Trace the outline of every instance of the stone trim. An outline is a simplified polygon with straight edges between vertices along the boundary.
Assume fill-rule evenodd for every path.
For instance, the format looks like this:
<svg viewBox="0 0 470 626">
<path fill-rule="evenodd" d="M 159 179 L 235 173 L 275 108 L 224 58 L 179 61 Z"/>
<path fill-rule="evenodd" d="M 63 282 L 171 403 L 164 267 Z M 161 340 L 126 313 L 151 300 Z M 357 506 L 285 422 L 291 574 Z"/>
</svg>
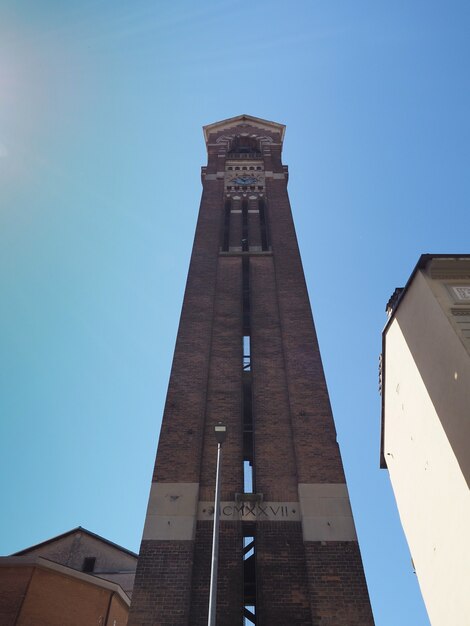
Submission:
<svg viewBox="0 0 470 626">
<path fill-rule="evenodd" d="M 299 483 L 298 487 L 302 521 L 302 525 L 304 541 L 357 541 L 356 533 L 346 483 L 324 483 L 317 484 Z"/>
<path fill-rule="evenodd" d="M 199 490 L 199 483 L 152 483 L 143 535 L 143 540 L 193 540 L 195 536 L 196 524 L 197 503 Z"/>
</svg>

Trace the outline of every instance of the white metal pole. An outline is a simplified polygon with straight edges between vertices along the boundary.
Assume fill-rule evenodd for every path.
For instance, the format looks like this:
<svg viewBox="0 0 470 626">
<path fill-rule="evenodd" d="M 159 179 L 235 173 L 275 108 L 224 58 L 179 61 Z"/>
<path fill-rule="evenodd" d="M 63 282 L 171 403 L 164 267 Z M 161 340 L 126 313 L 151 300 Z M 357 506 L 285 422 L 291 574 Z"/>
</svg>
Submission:
<svg viewBox="0 0 470 626">
<path fill-rule="evenodd" d="M 219 544 L 219 532 L 220 510 L 220 476 L 222 457 L 222 445 L 218 442 L 217 459 L 216 480 L 214 514 L 212 555 L 210 585 L 209 611 L 208 620 L 208 626 L 216 626 L 217 589 L 218 552 Z"/>
</svg>

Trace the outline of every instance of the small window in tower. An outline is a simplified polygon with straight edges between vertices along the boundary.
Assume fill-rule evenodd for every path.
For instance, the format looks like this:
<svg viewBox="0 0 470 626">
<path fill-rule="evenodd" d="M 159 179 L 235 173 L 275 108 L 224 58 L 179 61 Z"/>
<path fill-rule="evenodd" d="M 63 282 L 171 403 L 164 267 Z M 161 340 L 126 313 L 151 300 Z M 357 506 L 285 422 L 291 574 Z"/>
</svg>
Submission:
<svg viewBox="0 0 470 626">
<path fill-rule="evenodd" d="M 254 170 L 255 169 L 252 165 L 251 167 L 250 165 L 249 170 Z"/>
<path fill-rule="evenodd" d="M 246 536 L 247 537 L 243 537 L 243 560 L 245 561 L 251 557 L 255 552 L 255 539 L 254 537 Z"/>
<path fill-rule="evenodd" d="M 251 347 L 250 336 L 244 334 L 243 339 L 243 368 L 246 372 L 251 370 Z"/>
<path fill-rule="evenodd" d="M 245 459 L 243 464 L 244 476 L 244 493 L 253 493 L 253 470 L 251 462 Z"/>
<path fill-rule="evenodd" d="M 243 585 L 244 589 L 243 598 L 243 604 L 244 614 L 243 625 L 248 626 L 256 623 L 256 582 L 257 578 L 256 571 L 256 528 L 255 524 L 243 522 Z"/>
<path fill-rule="evenodd" d="M 240 170 L 240 167 L 239 166 L 235 166 L 235 170 Z"/>
<path fill-rule="evenodd" d="M 97 557 L 85 557 L 83 561 L 82 567 L 82 571 L 85 572 L 89 573 L 93 572 L 95 568 L 96 558 Z"/>
<path fill-rule="evenodd" d="M 254 548 L 254 536 L 249 535 L 245 535 L 243 539 L 243 560 L 245 560 L 252 556 L 255 553 Z"/>
<path fill-rule="evenodd" d="M 245 605 L 244 608 L 244 626 L 248 626 L 251 624 L 256 624 L 256 622 L 255 605 Z"/>
<path fill-rule="evenodd" d="M 262 167 L 261 166 L 257 166 L 256 169 L 258 170 L 262 170 Z"/>
<path fill-rule="evenodd" d="M 247 168 L 248 167 L 244 166 L 243 165 L 242 170 L 247 170 Z"/>
</svg>

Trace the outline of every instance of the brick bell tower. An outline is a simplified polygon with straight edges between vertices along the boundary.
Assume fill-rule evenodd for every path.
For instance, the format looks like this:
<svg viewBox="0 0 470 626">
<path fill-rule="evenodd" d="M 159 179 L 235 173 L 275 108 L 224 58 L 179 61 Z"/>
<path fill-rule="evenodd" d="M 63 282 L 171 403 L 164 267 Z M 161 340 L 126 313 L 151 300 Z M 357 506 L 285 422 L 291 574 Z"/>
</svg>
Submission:
<svg viewBox="0 0 470 626">
<path fill-rule="evenodd" d="M 287 191 L 288 169 L 280 160 L 285 125 L 245 115 L 204 126 L 209 162 L 202 170 L 203 191 L 143 535 L 128 626 L 203 626 L 207 624 L 216 462 L 215 423 L 223 421 L 229 430 L 223 451 L 217 618 L 219 626 L 239 626 L 252 623 L 262 626 L 372 626 L 373 621 L 324 374 L 301 263 Z"/>
</svg>

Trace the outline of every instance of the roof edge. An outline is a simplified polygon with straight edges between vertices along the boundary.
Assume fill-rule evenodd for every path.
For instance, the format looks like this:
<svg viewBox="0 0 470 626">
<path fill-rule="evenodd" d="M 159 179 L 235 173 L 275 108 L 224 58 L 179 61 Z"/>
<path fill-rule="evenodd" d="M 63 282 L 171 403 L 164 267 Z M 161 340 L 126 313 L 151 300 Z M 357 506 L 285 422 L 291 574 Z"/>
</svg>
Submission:
<svg viewBox="0 0 470 626">
<path fill-rule="evenodd" d="M 431 260 L 438 259 L 465 259 L 470 260 L 470 254 L 439 254 L 425 253 L 420 256 L 414 268 L 401 292 L 391 313 L 389 318 L 386 323 L 382 332 L 385 333 L 389 326 L 399 306 L 407 292 L 417 272 L 425 267 Z"/>
<path fill-rule="evenodd" d="M 10 556 L 20 556 L 53 542 L 64 538 L 76 532 L 82 532 L 111 546 L 136 558 L 138 558 L 138 554 L 97 534 L 92 532 L 81 526 L 78 526 L 64 533 L 63 533 L 14 553 Z"/>
<path fill-rule="evenodd" d="M 55 562 L 40 556 L 33 557 L 21 556 L 9 556 L 7 557 L 0 557 L 0 567 L 10 567 L 14 566 L 39 567 L 43 569 L 51 570 L 79 580 L 111 591 L 118 594 L 122 601 L 129 607 L 130 605 L 130 599 L 119 583 L 94 575 L 79 571 L 72 568 Z"/>
<path fill-rule="evenodd" d="M 232 125 L 238 122 L 246 121 L 269 127 L 281 133 L 281 143 L 283 142 L 285 133 L 286 125 L 246 114 L 243 114 L 238 116 L 232 117 L 203 126 L 204 137 L 207 144 L 209 135 L 209 134 L 219 127 L 222 128 L 228 125 Z"/>
<path fill-rule="evenodd" d="M 414 268 L 401 292 L 391 313 L 382 331 L 382 361 L 381 366 L 382 370 L 381 374 L 382 380 L 381 415 L 380 438 L 380 469 L 387 469 L 387 465 L 384 453 L 384 439 L 385 417 L 385 387 L 386 381 L 385 360 L 386 342 L 385 340 L 386 334 L 394 318 L 399 306 L 406 294 L 418 271 L 422 269 L 431 261 L 435 259 L 470 259 L 470 254 L 439 254 L 425 253 L 420 256 Z"/>
</svg>

